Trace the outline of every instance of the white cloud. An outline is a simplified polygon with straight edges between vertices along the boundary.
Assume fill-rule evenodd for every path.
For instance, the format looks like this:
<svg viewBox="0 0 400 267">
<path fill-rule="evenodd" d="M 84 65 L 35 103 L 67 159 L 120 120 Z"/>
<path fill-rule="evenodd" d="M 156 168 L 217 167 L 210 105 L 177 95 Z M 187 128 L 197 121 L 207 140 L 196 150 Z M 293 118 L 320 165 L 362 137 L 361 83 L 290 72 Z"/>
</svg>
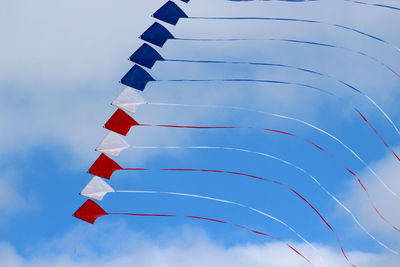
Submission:
<svg viewBox="0 0 400 267">
<path fill-rule="evenodd" d="M 21 195 L 16 191 L 15 187 L 8 182 L 3 176 L 1 179 L 0 177 L 0 210 L 3 212 L 12 212 L 16 209 L 22 205 L 23 205 L 24 201 Z"/>
<path fill-rule="evenodd" d="M 120 225 L 107 226 L 95 230 L 84 227 L 78 228 L 70 232 L 66 236 L 38 246 L 29 248 L 33 251 L 31 256 L 26 257 L 22 256 L 9 244 L 0 244 L 1 267 L 65 267 L 69 266 L 84 267 L 138 266 L 149 267 L 200 267 L 204 266 L 217 267 L 259 267 L 263 266 L 276 267 L 304 267 L 310 265 L 292 251 L 286 247 L 284 243 L 246 244 L 240 244 L 227 248 L 208 238 L 202 231 L 185 228 L 171 230 L 163 233 L 158 239 L 152 239 L 130 231 Z M 391 255 L 356 252 L 352 252 L 348 255 L 358 266 L 373 267 L 381 265 L 391 267 L 397 266 L 399 260 Z M 317 245 L 327 266 L 341 267 L 348 266 L 339 251 L 331 248 Z M 306 255 L 311 255 L 308 246 L 300 244 L 293 245 Z M 318 260 L 315 256 L 312 260 L 318 265 Z M 102 251 L 108 252 L 102 255 Z"/>
<path fill-rule="evenodd" d="M 349 189 L 344 195 L 348 205 L 356 214 L 361 220 L 366 227 L 372 231 L 382 235 L 398 247 L 400 245 L 397 232 L 389 225 L 382 220 L 373 209 L 365 192 L 361 189 L 359 185 L 354 183 L 349 184 Z M 399 227 L 400 225 L 400 216 L 398 209 L 399 198 L 390 193 L 369 171 L 363 171 L 360 176 L 370 195 L 372 200 L 380 211 L 382 215 L 390 221 L 394 226 Z M 371 165 L 371 167 L 387 185 L 392 190 L 399 196 L 400 181 L 399 178 L 400 168 L 399 163 L 392 154 L 387 154 L 385 157 Z"/>
<path fill-rule="evenodd" d="M 55 3 L 49 0 L 31 1 L 5 0 L 0 11 L 0 28 L 5 40 L 0 51 L 0 72 L 4 73 L 0 81 L 0 124 L 2 128 L 0 150 L 25 150 L 44 143 L 69 147 L 77 158 L 95 158 L 97 154 L 93 150 L 105 134 L 102 125 L 114 109 L 108 105 L 122 88 L 116 82 L 133 65 L 125 60 L 140 42 L 136 39 L 152 21 L 149 15 L 165 1 L 119 1 L 118 6 L 108 1 L 64 1 Z M 196 260 L 204 267 L 204 258 L 209 258 L 209 266 L 273 266 L 268 257 L 273 258 L 277 266 L 302 266 L 302 262 L 279 244 L 240 246 L 228 249 L 219 246 L 210 241 L 193 238 L 194 245 L 188 249 L 180 240 L 162 247 L 145 240 L 134 250 L 130 250 L 125 254 L 99 260 L 93 256 L 78 260 L 73 258 L 73 253 L 56 255 L 51 257 L 39 256 L 29 259 L 22 257 L 9 246 L 5 245 L 0 250 L 7 267 L 22 266 L 131 266 L 133 261 L 139 266 L 196 266 Z M 275 44 L 267 47 L 253 44 L 238 44 L 230 48 L 220 45 L 199 49 L 194 45 L 183 49 L 179 44 L 170 42 L 162 52 L 172 51 L 171 57 L 185 56 L 229 57 L 235 51 L 238 60 L 268 61 L 297 65 L 336 74 L 341 78 L 353 81 L 371 94 L 393 112 L 397 106 L 393 80 L 387 81 L 387 75 L 373 75 L 376 69 L 363 68 L 337 53 L 329 55 L 313 49 L 297 50 Z M 179 87 L 169 84 L 157 87 L 152 87 L 144 94 L 150 99 L 163 101 L 239 105 L 246 104 L 284 114 L 290 113 L 318 122 L 318 115 L 324 104 L 319 96 L 281 87 L 272 86 L 267 88 L 253 85 L 245 90 L 239 85 L 220 86 L 216 85 Z M 348 10 L 329 5 L 325 8 L 318 6 L 298 5 L 296 9 L 286 8 L 287 3 L 271 3 L 266 8 L 258 9 L 257 5 L 230 3 L 233 15 L 243 15 L 243 6 L 247 7 L 249 15 L 295 17 L 337 22 L 337 14 L 341 14 L 340 23 L 366 29 L 373 29 L 374 33 L 396 41 L 397 18 L 369 10 L 358 17 L 354 17 L 354 9 Z M 291 24 L 275 23 L 261 24 L 249 31 L 254 23 L 235 27 L 235 32 L 226 31 L 222 24 L 218 28 L 206 23 L 198 29 L 209 35 L 222 33 L 235 36 L 242 34 L 262 34 L 268 37 L 295 36 L 300 39 L 334 41 L 370 52 L 397 66 L 398 62 L 392 51 L 386 50 L 365 39 L 334 31 L 328 31 L 323 27 L 308 27 Z M 219 118 L 223 120 L 226 115 L 219 110 L 203 112 L 184 113 L 180 110 L 169 111 L 143 108 L 147 112 L 139 112 L 138 119 L 146 122 L 155 121 L 187 124 Z M 9 178 L 0 179 L 0 211 L 8 212 L 11 204 L 22 208 L 27 201 L 20 192 L 17 184 L 11 183 Z M 353 210 L 359 210 L 365 224 L 377 231 L 387 233 L 381 222 L 367 210 L 364 197 L 352 191 Z M 314 78 L 280 70 L 258 69 L 243 73 L 234 73 L 259 78 L 270 77 L 289 78 L 307 83 Z M 225 1 L 214 2 L 210 0 L 208 5 L 195 0 L 186 7 L 192 15 L 221 14 Z M 156 132 L 143 132 L 136 137 L 143 142 L 156 138 L 158 142 L 173 145 L 176 141 L 182 142 L 190 138 L 189 134 L 162 136 Z M 353 257 L 365 266 L 390 265 L 391 256 L 353 252 Z M 377 191 L 372 194 L 387 215 L 393 220 L 400 223 L 393 201 Z M 205 67 L 186 68 L 179 65 L 179 71 L 187 70 L 187 75 L 209 74 L 214 76 L 227 75 L 228 71 L 218 66 L 211 71 Z M 398 167 L 382 166 L 382 176 L 388 176 L 387 181 L 395 188 L 398 184 L 394 174 Z M 335 266 L 341 266 L 342 257 L 328 248 L 321 248 Z M 155 70 L 168 77 L 173 71 L 160 64 Z M 187 33 L 191 23 L 183 22 L 175 30 Z M 376 21 L 383 21 L 392 19 L 384 27 Z M 368 188 L 375 188 L 375 184 L 371 181 Z M 327 83 L 328 90 L 336 87 Z M 389 174 L 383 173 L 383 169 L 389 169 Z"/>
<path fill-rule="evenodd" d="M 91 153 L 104 134 L 101 126 L 113 110 L 109 104 L 122 88 L 116 83 L 132 64 L 125 60 L 140 43 L 137 38 L 153 21 L 150 16 L 164 1 L 152 1 L 145 4 L 141 1 L 119 1 L 118 6 L 105 1 L 66 1 L 55 4 L 48 0 L 34 1 L 5 1 L 2 5 L 0 27 L 5 41 L 0 52 L 0 70 L 4 74 L 0 81 L 0 121 L 3 131 L 0 147 L 6 150 L 17 149 L 24 150 L 41 143 L 62 144 L 71 149 L 75 155 L 95 157 Z M 303 50 L 290 49 L 282 44 L 269 44 L 266 50 L 264 45 L 245 43 L 232 45 L 205 45 L 200 49 L 195 44 L 181 45 L 177 42 L 170 42 L 162 50 L 163 55 L 175 57 L 191 57 L 201 55 L 208 58 L 235 57 L 239 60 L 270 61 L 297 65 L 316 69 L 323 68 L 344 78 L 349 77 L 377 97 L 388 103 L 394 98 L 384 96 L 392 93 L 393 82 L 388 82 L 386 75 L 365 79 L 365 72 L 349 64 L 344 64 L 346 58 L 324 53 L 324 63 L 320 61 L 321 51 L 314 48 Z M 306 93 L 298 87 L 294 90 L 284 87 L 251 85 L 251 93 L 236 85 L 223 85 L 192 86 L 188 95 L 188 88 L 174 89 L 175 85 L 164 85 L 148 89 L 144 94 L 152 100 L 160 99 L 172 102 L 187 102 L 246 105 L 252 105 L 275 112 L 294 115 L 318 121 L 318 115 L 323 103 L 319 94 Z M 295 36 L 301 39 L 332 39 L 375 52 L 376 42 L 327 27 L 278 22 L 253 23 L 236 23 L 234 33 L 228 24 L 221 22 L 216 27 L 214 22 L 189 22 L 183 20 L 172 30 L 178 34 L 197 34 L 238 36 L 245 34 L 254 36 L 281 37 Z M 342 8 L 330 3 L 325 3 L 332 8 L 322 8 L 317 5 L 297 4 L 296 9 L 288 9 L 285 3 L 230 3 L 222 1 L 194 2 L 182 6 L 190 15 L 242 15 L 245 6 L 247 13 L 252 15 L 308 18 L 337 23 L 337 12 L 331 12 L 333 8 Z M 182 114 L 181 110 L 164 110 L 160 114 L 150 110 L 142 117 L 145 121 L 179 117 L 187 123 L 221 117 L 221 110 L 209 110 L 195 114 Z M 345 13 L 341 10 L 341 24 L 348 24 L 365 29 L 371 28 L 378 32 L 375 22 L 387 14 L 370 10 L 357 18 L 353 16 L 354 9 L 349 6 Z M 169 66 L 159 64 L 153 73 L 173 75 L 188 69 L 187 75 L 207 74 L 216 76 L 227 75 L 227 68 L 206 66 L 187 68 L 183 65 L 177 65 L 173 71 Z M 289 78 L 307 83 L 315 78 L 284 70 L 257 68 L 243 74 L 229 67 L 229 71 L 258 78 L 275 77 L 282 79 Z M 392 37 L 394 23 L 387 23 L 381 35 Z M 384 59 L 392 59 L 392 51 L 378 50 Z M 176 140 L 185 138 L 185 135 L 175 136 Z M 338 86 L 328 84 L 328 90 Z M 384 79 L 386 87 L 381 88 Z M 306 97 L 308 101 L 298 101 Z M 269 7 L 260 9 L 260 5 Z M 379 92 L 375 91 L 379 84 Z"/>
<path fill-rule="evenodd" d="M 17 173 L 13 172 L 5 172 L 0 175 L 0 213 L 3 215 L 11 215 L 16 213 L 28 207 L 28 202 L 30 209 L 34 209 L 36 205 L 36 201 L 29 190 L 22 190 L 20 183 L 20 177 Z M 0 223 L 7 222 L 8 217 L 4 216 L 0 216 Z"/>
</svg>

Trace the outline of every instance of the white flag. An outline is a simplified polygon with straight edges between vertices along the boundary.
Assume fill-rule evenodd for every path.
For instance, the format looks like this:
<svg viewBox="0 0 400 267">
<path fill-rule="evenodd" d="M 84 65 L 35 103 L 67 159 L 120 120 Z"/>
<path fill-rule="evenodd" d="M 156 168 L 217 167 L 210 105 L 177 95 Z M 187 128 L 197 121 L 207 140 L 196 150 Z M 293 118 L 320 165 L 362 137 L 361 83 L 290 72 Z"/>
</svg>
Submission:
<svg viewBox="0 0 400 267">
<path fill-rule="evenodd" d="M 137 91 L 128 87 L 123 90 L 123 91 L 111 104 L 119 108 L 132 113 L 135 113 L 139 107 L 139 106 L 147 103 L 145 100 Z"/>
</svg>

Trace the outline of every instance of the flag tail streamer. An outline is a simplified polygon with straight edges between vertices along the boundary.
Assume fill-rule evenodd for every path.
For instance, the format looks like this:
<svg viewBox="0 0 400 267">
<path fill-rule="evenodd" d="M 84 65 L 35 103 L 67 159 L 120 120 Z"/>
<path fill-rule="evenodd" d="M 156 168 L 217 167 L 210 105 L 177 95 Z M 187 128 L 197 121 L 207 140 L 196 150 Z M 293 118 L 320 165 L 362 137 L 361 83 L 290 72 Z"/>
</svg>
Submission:
<svg viewBox="0 0 400 267">
<path fill-rule="evenodd" d="M 358 93 L 379 110 L 379 111 L 396 131 L 400 137 L 400 132 L 396 125 L 386 112 L 371 98 L 366 93 L 355 87 L 343 81 L 326 74 L 321 73 L 313 70 L 282 64 L 251 62 L 247 62 L 208 60 L 195 60 L 173 59 L 165 59 L 152 47 L 145 43 L 140 47 L 131 55 L 130 60 L 140 65 L 150 68 L 152 68 L 157 61 L 183 62 L 188 63 L 198 63 L 221 64 L 241 64 L 263 66 L 271 66 L 288 68 L 310 73 L 334 80 L 337 82 Z M 143 86 L 138 87 L 137 84 L 141 85 L 154 80 L 146 71 L 138 66 L 134 66 L 124 77 L 122 83 L 129 85 L 134 88 L 141 90 L 144 90 Z M 343 99 L 325 90 L 304 84 L 294 83 L 289 83 L 289 85 L 294 85 L 314 89 L 335 97 L 344 102 Z M 386 147 L 398 158 L 391 147 L 386 142 L 381 135 L 377 134 L 379 138 L 383 141 Z M 126 77 L 130 77 L 133 82 L 129 83 L 126 81 Z M 265 81 L 263 82 L 278 83 L 283 83 L 280 81 Z M 356 112 L 360 113 L 357 108 L 353 107 Z M 144 77 L 147 77 L 151 79 L 142 78 Z M 178 81 L 184 81 L 183 79 Z M 258 80 L 251 80 L 254 81 Z"/>
<path fill-rule="evenodd" d="M 280 17 L 202 17 L 188 16 L 178 5 L 171 1 L 169 1 L 165 4 L 153 14 L 153 17 L 157 18 L 157 19 L 175 26 L 180 19 L 205 20 L 251 20 L 274 21 L 291 22 L 295 23 L 318 24 L 328 26 L 349 31 L 369 38 L 370 39 L 380 42 L 394 49 L 398 52 L 400 51 L 400 48 L 393 44 L 379 37 L 351 27 L 339 24 L 323 22 L 323 21 L 303 19 Z"/>
<path fill-rule="evenodd" d="M 234 151 L 254 154 L 275 160 L 296 169 L 311 179 L 320 188 L 333 200 L 342 208 L 345 210 L 362 231 L 383 248 L 390 252 L 394 254 L 400 255 L 400 253 L 382 242 L 376 238 L 373 234 L 369 232 L 366 228 L 357 218 L 352 211 L 339 200 L 329 191 L 322 185 L 318 179 L 302 168 L 292 163 L 272 155 L 267 153 L 261 152 L 245 149 L 229 147 L 202 146 L 201 146 L 132 146 L 133 149 L 196 149 L 217 150 L 221 150 Z"/>
<path fill-rule="evenodd" d="M 148 102 L 144 98 L 134 90 L 133 90 L 128 87 L 123 90 L 123 92 L 111 103 L 116 107 L 132 113 L 136 112 L 140 105 L 156 105 L 163 106 L 186 107 L 209 108 L 219 108 L 243 111 L 267 115 L 287 120 L 294 121 L 316 130 L 329 137 L 338 143 L 348 151 L 362 163 L 370 172 L 386 189 L 390 193 L 400 200 L 400 196 L 390 188 L 376 172 L 352 149 L 341 140 L 332 134 L 308 122 L 295 118 L 287 116 L 247 108 L 232 106 L 206 105 L 182 104 Z M 122 138 L 113 132 L 110 132 L 96 149 L 97 151 L 114 156 L 118 156 L 123 151 L 131 146 Z"/>
<path fill-rule="evenodd" d="M 346 47 L 318 42 L 293 39 L 275 38 L 174 38 L 174 40 L 179 41 L 203 42 L 223 42 L 246 41 L 263 41 L 280 42 L 300 44 L 307 45 L 317 46 L 329 48 L 342 50 L 351 53 L 367 58 L 372 61 L 382 66 L 393 74 L 398 78 L 400 78 L 400 74 L 391 67 L 385 63 L 378 59 L 370 55 L 363 52 L 351 49 Z"/>
<path fill-rule="evenodd" d="M 234 226 L 251 232 L 255 234 L 260 235 L 274 239 L 278 241 L 282 242 L 282 239 L 278 238 L 266 233 L 260 231 L 254 230 L 244 226 L 216 219 L 204 217 L 188 215 L 184 215 L 158 214 L 154 214 L 132 213 L 115 213 L 107 212 L 102 208 L 98 204 L 92 200 L 88 200 L 72 215 L 75 217 L 89 223 L 94 224 L 97 219 L 103 216 L 108 215 L 124 215 L 128 216 L 149 217 L 178 217 L 191 219 L 208 221 L 213 222 Z M 300 252 L 291 245 L 289 243 L 285 243 L 290 249 L 309 263 L 313 265 L 311 261 Z"/>
<path fill-rule="evenodd" d="M 293 43 L 301 44 L 318 46 L 337 49 L 342 50 L 365 57 L 381 65 L 388 70 L 400 78 L 400 74 L 393 69 L 389 66 L 378 59 L 374 57 L 363 52 L 340 46 L 318 42 L 299 40 L 294 39 L 274 38 L 181 38 L 183 37 L 178 38 L 174 37 L 166 28 L 159 23 L 155 21 L 140 37 L 141 39 L 151 44 L 161 47 L 169 40 L 184 41 L 207 42 L 221 42 L 244 41 L 275 41 Z"/>
<path fill-rule="evenodd" d="M 375 107 L 376 107 L 394 128 L 398 135 L 400 135 L 400 131 L 397 127 L 393 121 L 383 109 L 371 98 L 364 92 L 357 88 L 345 82 L 330 75 L 304 68 L 283 64 L 272 63 L 254 62 L 225 61 L 219 60 L 199 60 L 177 59 L 164 59 L 155 49 L 145 43 L 140 47 L 133 53 L 129 59 L 133 62 L 151 69 L 157 61 L 175 62 L 188 63 L 196 63 L 219 64 L 239 64 L 244 65 L 263 66 L 267 66 L 287 68 L 309 73 L 317 75 L 333 80 L 362 95 L 369 102 Z"/>
<path fill-rule="evenodd" d="M 343 1 L 349 2 L 355 4 L 365 5 L 367 6 L 378 7 L 388 9 L 399 11 L 400 11 L 400 8 L 398 7 L 393 6 L 389 5 L 379 4 L 375 3 L 371 3 L 355 0 L 345 0 Z"/>
<path fill-rule="evenodd" d="M 315 246 L 314 246 L 298 232 L 286 223 L 279 219 L 267 213 L 252 207 L 236 202 L 217 198 L 193 194 L 174 192 L 157 191 L 139 190 L 116 190 L 112 188 L 109 184 L 99 177 L 95 176 L 85 187 L 82 191 L 81 195 L 101 201 L 107 193 L 126 193 L 149 194 L 158 194 L 180 196 L 208 200 L 232 205 L 244 208 L 268 218 L 282 225 L 293 233 L 301 240 L 304 242 L 319 255 L 321 254 Z"/>
<path fill-rule="evenodd" d="M 153 124 L 140 124 L 125 112 L 119 108 L 111 117 L 104 126 L 109 130 L 121 134 L 126 135 L 129 131 L 132 126 L 157 127 L 167 128 L 188 129 L 252 129 L 281 134 L 297 138 L 311 145 L 320 151 L 324 153 L 337 162 L 343 169 L 354 177 L 356 181 L 362 188 L 365 192 L 366 187 L 362 184 L 360 179 L 356 173 L 347 167 L 342 163 L 334 157 L 334 155 L 319 145 L 312 141 L 304 138 L 296 134 L 279 130 L 266 128 L 245 127 L 231 126 L 193 126 L 175 125 Z M 388 220 L 379 210 L 371 198 L 369 197 L 368 199 L 372 207 L 379 217 L 395 231 L 400 232 L 400 229 Z"/>
<path fill-rule="evenodd" d="M 161 82 L 247 82 L 266 83 L 275 84 L 290 85 L 297 86 L 314 90 L 328 95 L 336 98 L 345 103 L 345 100 L 330 92 L 321 88 L 306 84 L 293 82 L 281 81 L 273 80 L 251 79 L 187 79 L 161 80 L 157 80 L 152 77 L 148 72 L 138 65 L 134 65 L 128 73 L 124 76 L 120 82 L 125 85 L 129 87 L 137 89 L 143 91 L 148 83 L 156 81 Z M 356 91 L 364 97 L 377 108 L 381 112 L 391 125 L 396 131 L 400 137 L 400 131 L 397 127 L 393 121 L 381 107 L 373 100 L 367 95 L 358 89 L 344 82 L 340 81 L 339 82 L 345 85 L 351 89 Z M 142 55 L 141 48 L 139 48 L 140 53 L 137 53 L 131 56 L 131 58 L 136 58 L 135 61 L 145 62 L 145 64 L 154 64 L 154 60 L 149 62 L 148 62 L 146 58 L 137 61 L 138 55 Z M 354 107 L 353 108 L 358 114 L 358 109 Z"/>
<path fill-rule="evenodd" d="M 383 137 L 378 131 L 366 117 L 365 115 L 358 110 L 356 109 L 357 112 L 360 116 L 367 124 L 380 139 L 384 145 L 394 156 L 398 161 L 400 161 L 400 157 L 397 154 Z"/>
<path fill-rule="evenodd" d="M 394 6 L 381 4 L 365 2 L 356 0 L 343 0 L 343 1 L 358 5 L 363 5 L 367 6 L 376 7 L 400 11 L 400 8 Z M 274 1 L 283 2 L 312 2 L 321 1 L 319 0 L 228 0 L 226 1 L 236 2 L 240 2 L 261 1 L 270 2 Z"/>
<path fill-rule="evenodd" d="M 307 84 L 299 83 L 284 81 L 271 80 L 257 79 L 179 79 L 161 80 L 157 80 L 152 77 L 148 72 L 138 65 L 134 65 L 124 76 L 119 83 L 138 90 L 143 91 L 149 82 L 246 82 L 267 83 L 276 84 L 293 85 L 308 88 L 319 91 L 332 96 L 336 96 L 334 94 L 326 90 L 313 86 Z"/>
<path fill-rule="evenodd" d="M 283 187 L 287 189 L 293 193 L 303 201 L 313 210 L 329 229 L 334 235 L 340 247 L 343 252 L 343 256 L 347 259 L 347 255 L 344 251 L 343 246 L 339 237 L 336 232 L 326 219 L 322 215 L 314 205 L 313 205 L 304 197 L 294 189 L 289 186 L 278 181 L 273 180 L 253 175 L 237 172 L 217 170 L 195 169 L 186 169 L 179 168 L 175 169 L 159 169 L 159 171 L 173 171 L 194 172 L 217 173 L 221 173 L 235 175 L 264 181 L 273 183 Z M 118 170 L 131 171 L 150 171 L 153 169 L 145 168 L 126 168 L 122 167 L 110 158 L 104 154 L 101 154 L 99 157 L 91 167 L 88 172 L 93 175 L 107 179 L 110 179 L 113 173 Z"/>
</svg>

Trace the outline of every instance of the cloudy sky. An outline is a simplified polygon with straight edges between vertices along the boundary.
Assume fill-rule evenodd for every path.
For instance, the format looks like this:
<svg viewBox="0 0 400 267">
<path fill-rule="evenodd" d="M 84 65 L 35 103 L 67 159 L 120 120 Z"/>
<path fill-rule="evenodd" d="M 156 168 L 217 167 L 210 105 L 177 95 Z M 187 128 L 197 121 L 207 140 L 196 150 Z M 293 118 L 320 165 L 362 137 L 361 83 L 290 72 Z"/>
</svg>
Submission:
<svg viewBox="0 0 400 267">
<path fill-rule="evenodd" d="M 226 221 L 270 234 L 280 239 L 266 238 L 229 225 L 178 218 L 142 218 L 112 215 L 99 218 L 93 226 L 70 216 L 87 200 L 78 194 L 93 176 L 85 173 L 100 154 L 95 149 L 108 132 L 102 127 L 115 110 L 110 104 L 124 88 L 118 81 L 134 64 L 126 59 L 144 42 L 138 38 L 155 20 L 151 16 L 166 0 L 138 1 L 98 1 L 2 0 L 0 4 L 0 31 L 2 35 L 0 54 L 0 154 L 0 267 L 39 266 L 144 266 L 148 267 L 175 266 L 306 266 L 310 265 L 286 246 L 288 242 L 318 266 L 351 266 L 341 254 L 338 237 L 351 262 L 358 266 L 399 266 L 400 260 L 400 216 L 397 208 L 400 201 L 400 163 L 354 109 L 360 110 L 395 152 L 400 153 L 400 135 L 386 117 L 365 95 L 374 100 L 399 128 L 400 79 L 387 67 L 400 73 L 399 11 L 340 0 L 323 0 L 309 2 L 194 0 L 187 4 L 174 0 L 188 15 L 194 17 L 269 17 L 313 20 L 324 23 L 311 23 L 287 21 L 184 19 L 175 26 L 164 24 L 177 38 L 246 38 L 255 40 L 214 42 L 171 40 L 162 48 L 156 48 L 163 57 L 170 59 L 197 60 L 215 60 L 282 64 L 291 67 L 171 62 L 158 62 L 149 72 L 158 82 L 149 83 L 142 95 L 149 102 L 185 104 L 190 106 L 142 105 L 133 117 L 142 123 L 207 126 L 237 126 L 243 129 L 218 129 L 212 130 L 135 127 L 124 139 L 133 146 L 114 159 L 126 168 L 201 168 L 246 173 L 282 182 L 301 193 L 333 227 L 333 233 L 310 206 L 283 186 L 230 174 L 189 172 L 119 171 L 107 182 L 117 190 L 154 190 L 193 194 L 227 200 L 252 207 L 278 219 L 281 223 L 244 207 L 202 199 L 158 194 L 115 193 L 107 195 L 100 205 L 109 212 L 160 213 L 209 217 Z M 251 79 L 284 81 L 292 84 L 274 84 L 247 82 L 167 82 L 172 79 Z M 267 128 L 294 133 L 300 138 L 257 130 Z M 345 167 L 354 172 L 368 190 L 367 194 Z M 381 38 L 384 42 L 336 25 L 341 25 Z M 188 146 L 230 147 L 235 149 L 195 149 Z M 294 83 L 308 85 L 330 92 L 333 96 Z M 309 140 L 323 147 L 329 154 L 319 150 L 305 140 Z M 378 3 L 400 7 L 394 0 L 386 0 Z M 308 44 L 297 41 L 325 43 L 335 47 Z M 357 93 L 343 83 L 360 90 L 366 94 Z M 248 110 L 223 108 L 222 106 L 240 107 Z"/>
</svg>

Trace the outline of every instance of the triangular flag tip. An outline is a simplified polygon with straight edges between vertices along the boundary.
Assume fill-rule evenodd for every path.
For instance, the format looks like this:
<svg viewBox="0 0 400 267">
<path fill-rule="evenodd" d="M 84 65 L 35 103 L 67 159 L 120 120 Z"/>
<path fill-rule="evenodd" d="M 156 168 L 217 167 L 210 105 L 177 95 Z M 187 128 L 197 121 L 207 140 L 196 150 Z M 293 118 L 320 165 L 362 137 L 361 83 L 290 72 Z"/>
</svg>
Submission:
<svg viewBox="0 0 400 267">
<path fill-rule="evenodd" d="M 80 194 L 83 196 L 101 201 L 105 196 L 108 193 L 115 192 L 115 191 L 107 182 L 100 178 L 96 176 L 94 176 L 81 192 Z"/>
<path fill-rule="evenodd" d="M 143 66 L 151 69 L 157 61 L 163 61 L 164 59 L 155 49 L 146 43 L 144 43 L 133 53 L 129 59 L 133 62 Z"/>
<path fill-rule="evenodd" d="M 129 148 L 130 146 L 121 136 L 113 132 L 109 132 L 96 149 L 96 151 L 114 156 L 119 156 L 120 153 L 124 150 Z"/>
<path fill-rule="evenodd" d="M 171 1 L 169 1 L 165 4 L 158 10 L 152 16 L 160 20 L 173 25 L 176 25 L 180 18 L 188 18 L 188 17 L 182 9 L 175 3 Z"/>
<path fill-rule="evenodd" d="M 101 177 L 106 179 L 110 179 L 113 173 L 118 170 L 124 169 L 113 160 L 106 155 L 105 154 L 101 154 L 98 158 L 93 164 L 88 171 L 92 175 Z"/>
<path fill-rule="evenodd" d="M 122 109 L 118 109 L 110 118 L 105 124 L 104 127 L 109 130 L 120 134 L 126 136 L 129 132 L 131 127 L 140 125 L 137 121 L 130 116 L 124 111 Z"/>
<path fill-rule="evenodd" d="M 134 65 L 124 76 L 121 80 L 121 83 L 127 86 L 143 91 L 145 88 L 148 82 L 152 81 L 156 81 L 155 80 L 148 72 L 138 65 Z"/>
<path fill-rule="evenodd" d="M 175 37 L 163 26 L 160 23 L 156 22 L 150 26 L 140 37 L 141 39 L 150 43 L 157 46 L 162 47 L 168 39 L 175 39 Z"/>
<path fill-rule="evenodd" d="M 135 113 L 139 107 L 139 106 L 147 103 L 143 96 L 139 94 L 137 90 L 132 89 L 128 87 L 126 87 L 121 93 L 112 103 L 112 105 L 116 107 L 132 113 Z"/>
<path fill-rule="evenodd" d="M 97 203 L 92 200 L 88 200 L 72 215 L 75 217 L 82 220 L 92 224 L 100 217 L 106 215 L 108 215 L 108 213 L 100 207 Z"/>
</svg>

